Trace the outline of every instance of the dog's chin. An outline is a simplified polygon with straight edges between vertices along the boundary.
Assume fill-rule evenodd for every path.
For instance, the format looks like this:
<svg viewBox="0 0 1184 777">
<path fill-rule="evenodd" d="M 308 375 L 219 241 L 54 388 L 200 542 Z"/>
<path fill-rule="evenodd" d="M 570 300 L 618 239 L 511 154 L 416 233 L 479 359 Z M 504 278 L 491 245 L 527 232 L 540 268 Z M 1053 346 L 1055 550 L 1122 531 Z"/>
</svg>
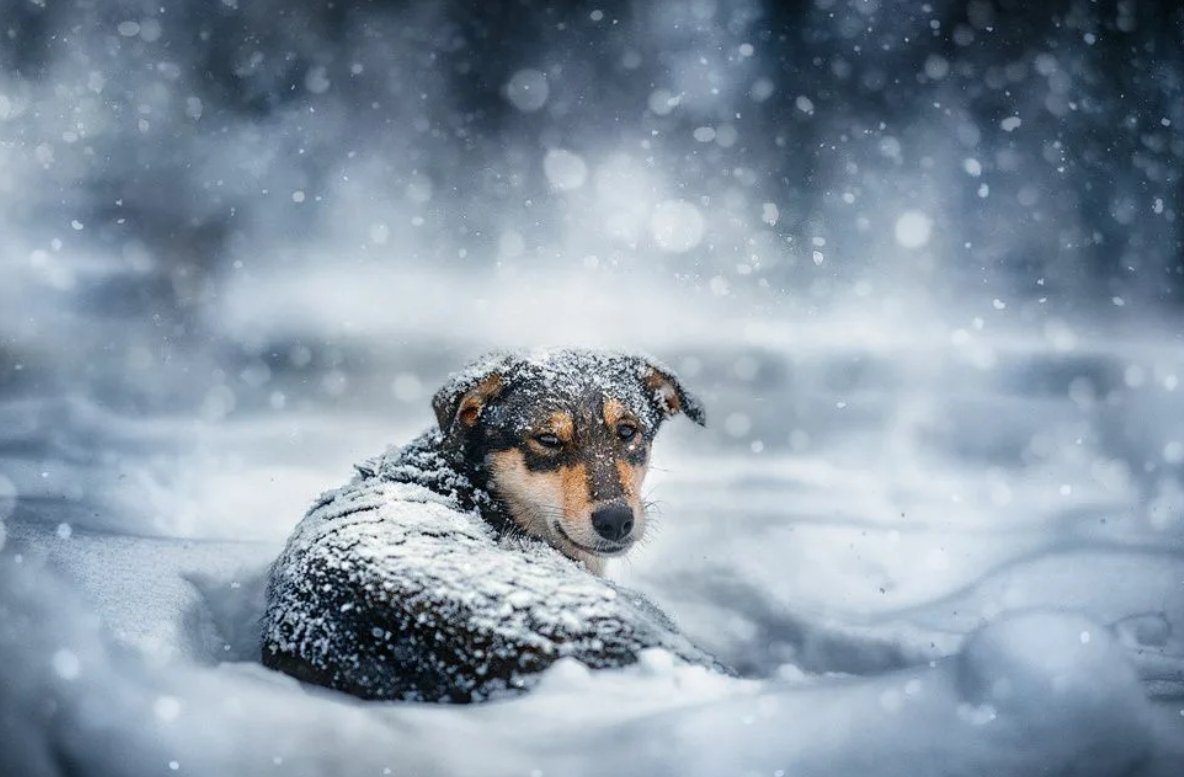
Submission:
<svg viewBox="0 0 1184 777">
<path fill-rule="evenodd" d="M 591 556 L 604 559 L 616 558 L 622 556 L 630 550 L 635 543 L 635 538 L 630 538 L 624 542 L 614 543 L 601 540 L 591 544 L 586 544 L 572 538 L 560 523 L 553 523 L 550 528 L 555 541 L 552 543 L 568 556 L 578 559 L 582 556 Z"/>
</svg>

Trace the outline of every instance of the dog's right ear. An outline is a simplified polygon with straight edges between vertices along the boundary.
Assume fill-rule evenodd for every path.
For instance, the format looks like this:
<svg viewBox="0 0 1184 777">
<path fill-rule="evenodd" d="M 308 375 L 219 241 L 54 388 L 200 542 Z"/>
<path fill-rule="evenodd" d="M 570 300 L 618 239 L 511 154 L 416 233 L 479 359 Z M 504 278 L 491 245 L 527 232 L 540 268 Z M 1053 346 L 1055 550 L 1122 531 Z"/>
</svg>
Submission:
<svg viewBox="0 0 1184 777">
<path fill-rule="evenodd" d="M 675 374 L 668 369 L 649 359 L 642 357 L 640 360 L 643 385 L 651 393 L 651 400 L 660 411 L 663 418 L 668 418 L 682 412 L 691 420 L 701 426 L 706 426 L 706 414 L 701 402 L 685 388 Z"/>
<path fill-rule="evenodd" d="M 503 383 L 502 374 L 507 366 L 505 358 L 487 358 L 452 378 L 434 395 L 432 405 L 441 431 L 447 435 L 458 429 L 471 429 L 476 425 L 485 406 L 501 392 Z"/>
</svg>

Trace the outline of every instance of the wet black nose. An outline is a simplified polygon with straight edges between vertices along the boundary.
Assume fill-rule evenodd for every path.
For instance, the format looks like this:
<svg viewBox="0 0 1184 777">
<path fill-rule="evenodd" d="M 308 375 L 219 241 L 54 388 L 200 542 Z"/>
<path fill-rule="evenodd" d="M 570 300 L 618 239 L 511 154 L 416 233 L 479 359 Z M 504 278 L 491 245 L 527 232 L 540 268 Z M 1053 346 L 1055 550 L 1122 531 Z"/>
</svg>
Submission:
<svg viewBox="0 0 1184 777">
<path fill-rule="evenodd" d="M 630 507 L 619 505 L 612 505 L 595 510 L 591 517 L 593 527 L 600 536 L 608 540 L 617 542 L 628 536 L 634 525 L 633 513 Z"/>
</svg>

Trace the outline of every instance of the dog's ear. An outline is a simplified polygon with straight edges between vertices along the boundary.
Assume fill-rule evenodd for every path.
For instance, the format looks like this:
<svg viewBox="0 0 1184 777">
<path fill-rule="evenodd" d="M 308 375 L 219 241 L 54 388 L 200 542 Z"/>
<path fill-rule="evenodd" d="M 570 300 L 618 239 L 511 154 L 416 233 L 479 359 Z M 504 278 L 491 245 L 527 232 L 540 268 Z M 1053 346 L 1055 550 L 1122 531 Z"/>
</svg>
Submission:
<svg viewBox="0 0 1184 777">
<path fill-rule="evenodd" d="M 504 359 L 486 358 L 449 380 L 433 397 L 432 404 L 441 431 L 447 435 L 457 428 L 469 429 L 476 425 L 485 406 L 501 392 L 503 384 Z"/>
<path fill-rule="evenodd" d="M 681 413 L 685 414 L 688 418 L 701 426 L 706 426 L 706 413 L 701 403 L 695 396 L 685 389 L 676 375 L 670 370 L 652 360 L 641 359 L 640 373 L 643 384 L 653 402 L 665 418 Z"/>
</svg>

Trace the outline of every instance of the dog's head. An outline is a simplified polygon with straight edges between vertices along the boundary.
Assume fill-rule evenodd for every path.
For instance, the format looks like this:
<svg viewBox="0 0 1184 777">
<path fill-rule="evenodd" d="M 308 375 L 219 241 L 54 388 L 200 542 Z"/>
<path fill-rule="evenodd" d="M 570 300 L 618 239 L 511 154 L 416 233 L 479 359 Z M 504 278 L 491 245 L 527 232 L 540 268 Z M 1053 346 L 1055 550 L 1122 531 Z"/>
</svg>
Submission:
<svg viewBox="0 0 1184 777">
<path fill-rule="evenodd" d="M 435 395 L 433 405 L 443 433 L 485 469 L 490 489 L 506 505 L 514 522 L 526 532 L 545 541 L 598 572 L 605 558 L 622 555 L 644 535 L 646 517 L 640 493 L 654 437 L 663 420 L 680 412 L 701 425 L 706 421 L 702 407 L 669 370 L 644 357 L 582 350 L 560 350 L 529 354 L 497 354 L 486 357 L 457 375 Z"/>
</svg>

